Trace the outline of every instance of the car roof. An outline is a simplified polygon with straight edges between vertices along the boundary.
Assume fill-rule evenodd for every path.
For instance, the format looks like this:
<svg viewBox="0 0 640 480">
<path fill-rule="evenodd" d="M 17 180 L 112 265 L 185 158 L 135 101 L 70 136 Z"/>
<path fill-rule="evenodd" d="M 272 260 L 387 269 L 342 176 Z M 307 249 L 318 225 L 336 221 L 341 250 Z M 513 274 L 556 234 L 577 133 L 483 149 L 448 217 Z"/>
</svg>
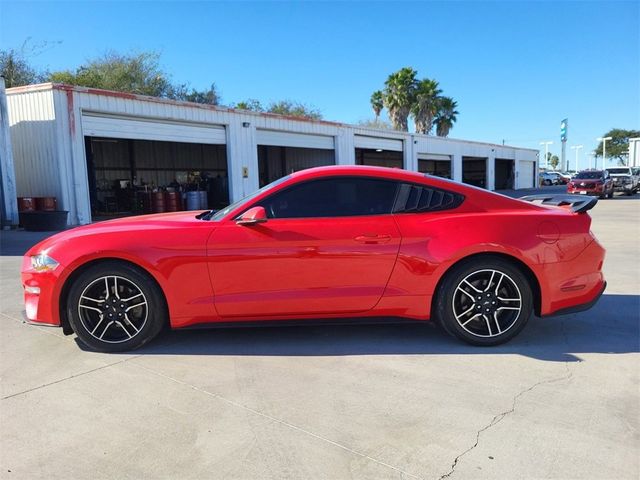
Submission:
<svg viewBox="0 0 640 480">
<path fill-rule="evenodd" d="M 346 175 L 367 176 L 384 177 L 410 181 L 424 180 L 425 174 L 417 172 L 408 171 L 403 169 L 396 168 L 356 165 L 332 165 L 328 166 L 315 167 L 298 171 L 291 174 L 291 177 L 298 179 L 302 177 L 321 177 L 331 175 Z"/>
</svg>

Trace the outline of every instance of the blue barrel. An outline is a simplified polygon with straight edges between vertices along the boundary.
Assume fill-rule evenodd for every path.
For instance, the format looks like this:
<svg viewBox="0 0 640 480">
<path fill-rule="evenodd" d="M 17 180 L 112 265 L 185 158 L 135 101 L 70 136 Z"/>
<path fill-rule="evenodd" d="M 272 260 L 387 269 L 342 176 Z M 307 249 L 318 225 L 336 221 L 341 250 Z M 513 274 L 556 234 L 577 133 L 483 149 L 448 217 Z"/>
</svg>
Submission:
<svg viewBox="0 0 640 480">
<path fill-rule="evenodd" d="M 200 192 L 195 191 L 191 191 L 186 193 L 186 210 L 201 210 L 200 204 L 201 200 L 200 199 Z"/>
<path fill-rule="evenodd" d="M 208 209 L 208 195 L 206 191 L 201 191 L 199 192 L 200 196 L 200 209 L 204 210 Z"/>
</svg>

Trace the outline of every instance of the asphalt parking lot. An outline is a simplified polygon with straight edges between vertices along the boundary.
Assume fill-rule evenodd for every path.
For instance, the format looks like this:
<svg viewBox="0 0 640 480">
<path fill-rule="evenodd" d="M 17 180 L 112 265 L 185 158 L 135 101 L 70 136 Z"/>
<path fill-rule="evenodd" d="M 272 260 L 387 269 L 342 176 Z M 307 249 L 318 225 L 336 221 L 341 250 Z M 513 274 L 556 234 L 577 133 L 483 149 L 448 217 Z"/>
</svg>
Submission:
<svg viewBox="0 0 640 480">
<path fill-rule="evenodd" d="M 592 229 L 608 251 L 604 269 L 609 284 L 606 293 L 591 311 L 547 319 L 533 318 L 523 333 L 507 345 L 491 348 L 469 348 L 429 325 L 259 328 L 171 332 L 134 354 L 106 355 L 81 351 L 73 337 L 64 337 L 59 329 L 23 324 L 19 271 L 22 251 L 39 236 L 22 232 L 3 232 L 0 296 L 1 477 L 14 479 L 163 478 L 272 478 L 277 479 L 408 478 L 555 478 L 637 479 L 640 475 L 640 195 L 600 201 L 592 211 Z"/>
</svg>

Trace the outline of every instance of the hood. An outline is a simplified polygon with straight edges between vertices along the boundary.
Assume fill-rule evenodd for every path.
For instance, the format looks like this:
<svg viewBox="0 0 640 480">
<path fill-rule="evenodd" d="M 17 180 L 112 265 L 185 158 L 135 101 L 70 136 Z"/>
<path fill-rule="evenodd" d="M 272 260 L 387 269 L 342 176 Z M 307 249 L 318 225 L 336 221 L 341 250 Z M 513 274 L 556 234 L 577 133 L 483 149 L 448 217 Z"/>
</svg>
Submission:
<svg viewBox="0 0 640 480">
<path fill-rule="evenodd" d="M 586 184 L 603 183 L 603 180 L 599 179 L 574 179 L 573 178 L 572 183 L 577 184 L 582 184 L 582 183 Z"/>
<path fill-rule="evenodd" d="M 205 222 L 195 217 L 202 211 L 183 211 L 179 212 L 134 216 L 98 222 L 87 225 L 77 227 L 57 233 L 37 244 L 28 251 L 26 255 L 47 251 L 54 244 L 58 245 L 65 242 L 70 239 L 77 239 L 86 236 L 101 234 L 106 235 L 114 233 L 130 232 L 133 234 L 138 231 L 145 230 L 151 230 L 177 228 L 183 227 L 191 224 Z"/>
</svg>

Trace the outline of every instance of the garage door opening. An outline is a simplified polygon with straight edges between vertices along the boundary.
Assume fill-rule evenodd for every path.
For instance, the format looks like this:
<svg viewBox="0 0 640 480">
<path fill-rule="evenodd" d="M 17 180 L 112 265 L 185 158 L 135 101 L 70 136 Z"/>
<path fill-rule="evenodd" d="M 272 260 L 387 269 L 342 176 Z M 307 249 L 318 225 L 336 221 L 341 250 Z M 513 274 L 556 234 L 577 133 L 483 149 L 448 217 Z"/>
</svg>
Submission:
<svg viewBox="0 0 640 480">
<path fill-rule="evenodd" d="M 462 181 L 465 183 L 486 189 L 486 178 L 487 160 L 486 158 L 470 157 L 466 157 L 462 157 L 463 170 Z"/>
<path fill-rule="evenodd" d="M 335 165 L 335 154 L 333 150 L 310 148 L 290 147 L 258 145 L 259 183 L 261 187 L 289 174 L 301 170 L 320 166 Z"/>
<path fill-rule="evenodd" d="M 375 149 L 355 148 L 355 154 L 356 164 L 361 165 L 376 166 L 392 168 L 403 168 L 403 155 L 402 151 L 392 151 L 380 149 Z"/>
<path fill-rule="evenodd" d="M 503 159 L 495 159 L 495 186 L 496 190 L 509 189 L 513 189 L 515 185 L 514 183 L 515 177 L 515 163 L 513 160 Z"/>
<path fill-rule="evenodd" d="M 206 144 L 96 137 L 86 136 L 85 147 L 92 216 L 94 220 L 112 217 L 182 210 L 219 209 L 229 204 L 227 158 L 225 145 Z"/>
<path fill-rule="evenodd" d="M 451 179 L 451 159 L 432 159 L 422 158 L 418 157 L 418 170 L 419 172 L 443 178 Z"/>
</svg>

